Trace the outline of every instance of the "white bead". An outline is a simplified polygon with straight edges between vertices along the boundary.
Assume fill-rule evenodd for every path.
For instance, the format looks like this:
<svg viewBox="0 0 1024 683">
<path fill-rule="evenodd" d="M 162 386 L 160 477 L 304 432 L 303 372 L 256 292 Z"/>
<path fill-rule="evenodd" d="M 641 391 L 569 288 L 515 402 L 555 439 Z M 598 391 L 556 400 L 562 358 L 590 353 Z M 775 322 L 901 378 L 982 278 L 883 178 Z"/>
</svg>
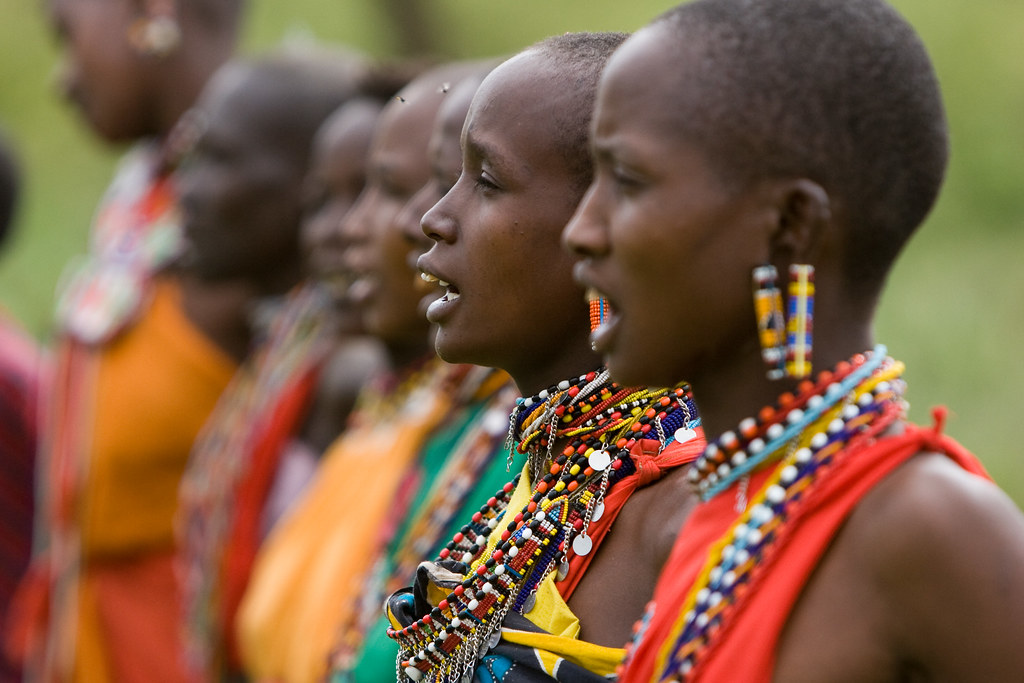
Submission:
<svg viewBox="0 0 1024 683">
<path fill-rule="evenodd" d="M 860 407 L 865 408 L 869 407 L 873 404 L 874 400 L 873 396 L 869 393 L 864 393 L 857 399 L 857 403 Z"/>
<path fill-rule="evenodd" d="M 779 438 L 784 434 L 784 427 L 780 423 L 776 423 L 771 425 L 766 432 L 766 436 L 771 440 L 775 440 Z"/>
<path fill-rule="evenodd" d="M 564 391 L 569 389 L 570 384 L 569 384 L 568 380 L 562 380 L 558 385 L 559 390 L 560 390 Z"/>
<path fill-rule="evenodd" d="M 519 551 L 518 547 L 513 545 L 509 549 L 507 553 L 509 557 L 513 557 L 517 556 Z"/>
<path fill-rule="evenodd" d="M 711 472 L 708 476 L 706 480 L 707 484 L 710 486 L 716 485 L 719 479 L 717 473 Z"/>
<path fill-rule="evenodd" d="M 749 559 L 750 555 L 747 550 L 740 550 L 736 552 L 735 561 L 735 565 L 740 566 L 746 563 Z"/>
<path fill-rule="evenodd" d="M 774 505 L 776 505 L 784 501 L 786 496 L 785 489 L 777 484 L 772 484 L 767 490 L 764 498 Z"/>
<path fill-rule="evenodd" d="M 756 422 L 753 418 L 749 417 L 741 420 L 738 426 L 741 433 L 744 433 L 753 429 L 756 428 Z"/>
<path fill-rule="evenodd" d="M 427 658 L 427 654 L 424 650 L 420 650 L 417 654 L 417 659 L 421 660 L 422 661 L 426 659 Z"/>
<path fill-rule="evenodd" d="M 493 590 L 493 586 L 490 582 L 486 582 L 481 586 L 481 590 L 486 594 L 487 593 L 491 593 Z"/>
<path fill-rule="evenodd" d="M 737 467 L 743 465 L 747 460 L 747 456 L 745 452 L 741 450 L 742 451 L 738 451 L 732 455 L 731 460 L 732 464 Z"/>
<path fill-rule="evenodd" d="M 831 421 L 828 426 L 827 431 L 832 434 L 837 434 L 844 430 L 845 425 L 842 419 L 836 418 Z"/>
<path fill-rule="evenodd" d="M 803 419 L 804 415 L 803 410 L 799 409 L 792 409 L 788 414 L 786 420 L 792 425 L 797 423 Z"/>
<path fill-rule="evenodd" d="M 713 585 L 719 582 L 721 578 L 723 571 L 721 567 L 715 566 L 709 573 L 709 582 Z"/>
<path fill-rule="evenodd" d="M 692 662 L 688 659 L 683 661 L 679 668 L 680 672 L 684 675 L 689 674 L 693 667 Z"/>
<path fill-rule="evenodd" d="M 762 438 L 754 438 L 748 445 L 747 450 L 752 454 L 756 454 L 763 450 L 765 443 Z"/>
<path fill-rule="evenodd" d="M 428 644 L 427 649 L 429 652 L 436 652 L 437 648 L 434 642 L 432 642 Z"/>
<path fill-rule="evenodd" d="M 724 432 L 719 438 L 718 442 L 728 447 L 730 443 L 735 442 L 737 439 L 735 433 L 731 431 Z"/>
<path fill-rule="evenodd" d="M 548 397 L 548 393 L 546 389 L 539 392 L 538 397 L 542 400 L 546 400 Z"/>
<path fill-rule="evenodd" d="M 475 599 L 473 599 L 467 604 L 467 608 L 472 611 L 473 610 L 474 610 L 479 606 L 479 602 Z"/>
<path fill-rule="evenodd" d="M 704 628 L 710 620 L 709 616 L 705 613 L 702 613 L 697 617 L 696 622 L 698 628 Z"/>
<path fill-rule="evenodd" d="M 528 540 L 533 537 L 533 532 L 529 527 L 525 527 L 522 532 L 521 537 L 524 540 Z"/>
<path fill-rule="evenodd" d="M 826 434 L 822 432 L 818 432 L 811 437 L 810 444 L 811 448 L 815 450 L 821 449 L 828 443 L 828 439 Z"/>
<path fill-rule="evenodd" d="M 499 520 L 495 517 L 488 520 L 487 525 L 490 529 L 492 529 L 496 528 L 498 521 Z"/>
<path fill-rule="evenodd" d="M 451 627 L 454 628 L 458 628 L 460 627 L 462 622 L 461 621 L 458 617 L 454 617 L 451 621 Z"/>
<path fill-rule="evenodd" d="M 684 624 L 688 624 L 694 620 L 696 614 L 694 610 L 689 610 L 684 617 Z"/>
<path fill-rule="evenodd" d="M 769 521 L 774 515 L 770 508 L 760 503 L 759 503 L 751 508 L 751 520 L 757 524 L 762 525 Z"/>
<path fill-rule="evenodd" d="M 845 420 L 851 420 L 858 416 L 860 412 L 859 408 L 854 404 L 849 404 L 844 407 L 842 411 L 842 415 Z"/>
<path fill-rule="evenodd" d="M 700 478 L 700 470 L 696 467 L 691 467 L 688 471 L 686 476 L 689 482 L 693 483 L 697 482 Z"/>
<path fill-rule="evenodd" d="M 712 443 L 707 445 L 703 455 L 704 458 L 713 459 L 719 452 L 718 446 Z"/>
<path fill-rule="evenodd" d="M 804 464 L 810 462 L 813 456 L 813 452 L 808 448 L 804 447 L 797 450 L 794 456 L 797 462 Z"/>
<path fill-rule="evenodd" d="M 743 540 L 747 535 L 750 529 L 746 524 L 742 523 L 736 526 L 734 532 L 734 538 L 737 540 Z"/>
<path fill-rule="evenodd" d="M 481 535 L 474 540 L 474 544 L 479 547 L 483 547 L 487 542 L 487 536 Z"/>
<path fill-rule="evenodd" d="M 699 590 L 696 596 L 696 605 L 704 605 L 710 597 L 711 591 L 706 587 Z"/>
<path fill-rule="evenodd" d="M 494 569 L 494 574 L 499 577 L 505 573 L 506 569 L 504 564 L 497 564 Z"/>
<path fill-rule="evenodd" d="M 797 467 L 789 465 L 784 467 L 780 474 L 780 481 L 788 487 L 792 482 L 796 480 L 798 473 Z"/>
<path fill-rule="evenodd" d="M 730 570 L 724 574 L 722 581 L 724 586 L 727 588 L 732 586 L 735 582 L 736 578 L 736 573 Z"/>
<path fill-rule="evenodd" d="M 720 477 L 724 478 L 728 477 L 731 470 L 731 467 L 726 463 L 721 463 L 717 469 L 717 472 Z"/>
<path fill-rule="evenodd" d="M 890 391 L 891 387 L 890 383 L 886 381 L 882 381 L 877 384 L 874 390 L 875 394 L 884 393 Z"/>
<path fill-rule="evenodd" d="M 722 600 L 722 596 L 720 592 L 716 591 L 710 595 L 709 600 L 709 606 L 713 607 L 719 604 Z"/>
<path fill-rule="evenodd" d="M 407 676 L 414 681 L 418 681 L 422 680 L 423 676 L 423 672 L 417 668 L 413 666 L 407 666 L 404 671 Z"/>
<path fill-rule="evenodd" d="M 749 533 L 746 539 L 748 546 L 755 546 L 760 543 L 763 538 L 762 532 L 758 529 L 752 529 Z"/>
<path fill-rule="evenodd" d="M 817 394 L 810 397 L 807 402 L 807 408 L 816 411 L 822 407 L 824 403 L 824 398 L 820 395 Z"/>
<path fill-rule="evenodd" d="M 735 555 L 736 551 L 736 547 L 730 544 L 725 546 L 722 550 L 722 558 L 726 561 L 731 560 Z"/>
</svg>

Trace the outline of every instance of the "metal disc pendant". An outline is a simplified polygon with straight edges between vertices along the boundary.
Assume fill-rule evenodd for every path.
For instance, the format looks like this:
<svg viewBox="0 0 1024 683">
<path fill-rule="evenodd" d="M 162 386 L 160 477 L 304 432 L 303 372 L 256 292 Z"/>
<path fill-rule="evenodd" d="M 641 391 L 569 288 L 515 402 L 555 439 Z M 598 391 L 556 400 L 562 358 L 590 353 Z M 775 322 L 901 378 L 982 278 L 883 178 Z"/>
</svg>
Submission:
<svg viewBox="0 0 1024 683">
<path fill-rule="evenodd" d="M 590 467 L 597 471 L 603 471 L 611 464 L 611 458 L 607 451 L 603 450 L 596 450 L 589 456 L 588 460 Z"/>
<path fill-rule="evenodd" d="M 605 505 L 603 500 L 599 500 L 595 505 L 591 517 L 591 522 L 595 522 L 600 520 L 602 518 L 605 511 Z"/>
<path fill-rule="evenodd" d="M 536 604 L 536 592 L 532 590 L 524 602 L 522 613 L 527 613 L 532 611 Z"/>
<path fill-rule="evenodd" d="M 674 436 L 675 440 L 680 443 L 684 443 L 691 440 L 696 437 L 696 431 L 689 428 L 680 428 L 675 431 Z"/>
<path fill-rule="evenodd" d="M 501 639 L 501 632 L 500 628 L 494 631 L 490 636 L 488 640 L 489 649 L 492 649 L 498 645 Z"/>
<path fill-rule="evenodd" d="M 563 559 L 560 563 L 557 570 L 556 581 L 564 581 L 568 574 L 570 568 L 569 564 L 567 560 Z"/>
<path fill-rule="evenodd" d="M 583 534 L 574 538 L 572 544 L 573 551 L 579 556 L 584 556 L 590 553 L 593 548 L 593 542 L 591 538 L 585 534 Z"/>
</svg>

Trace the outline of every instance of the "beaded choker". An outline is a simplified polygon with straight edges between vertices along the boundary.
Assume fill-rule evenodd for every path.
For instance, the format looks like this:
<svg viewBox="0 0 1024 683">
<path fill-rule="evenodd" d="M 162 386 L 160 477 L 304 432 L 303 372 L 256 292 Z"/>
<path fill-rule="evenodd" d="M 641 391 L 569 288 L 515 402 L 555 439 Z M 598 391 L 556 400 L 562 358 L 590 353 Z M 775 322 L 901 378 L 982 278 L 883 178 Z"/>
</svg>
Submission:
<svg viewBox="0 0 1024 683">
<path fill-rule="evenodd" d="M 636 469 L 629 452 L 639 439 L 658 439 L 664 446 L 674 438 L 690 438 L 697 420 L 688 385 L 667 389 L 623 388 L 610 381 L 604 368 L 557 384 L 531 398 L 519 400 L 511 416 L 509 441 L 529 457 L 526 474 L 531 485 L 529 502 L 513 516 L 505 515 L 510 497 L 520 480 L 518 476 L 483 506 L 441 552 L 438 561 L 453 561 L 469 566 L 468 574 L 427 614 L 402 629 L 389 629 L 388 635 L 400 643 L 398 670 L 413 681 L 458 681 L 473 670 L 476 660 L 499 641 L 502 621 L 509 610 L 528 613 L 535 603 L 537 586 L 554 571 L 559 579 L 566 578 L 569 554 L 587 555 L 595 548 L 586 528 L 604 514 L 603 496 L 610 487 Z M 505 522 L 498 539 L 491 533 Z"/>
<path fill-rule="evenodd" d="M 770 552 L 788 522 L 795 505 L 814 487 L 833 464 L 853 451 L 854 447 L 879 435 L 904 414 L 902 364 L 885 356 L 885 346 L 877 346 L 873 351 L 839 364 L 833 371 L 821 373 L 816 381 L 802 383 L 796 395 L 783 395 L 776 407 L 763 409 L 757 419 L 749 418 L 739 422 L 738 435 L 730 431 L 708 446 L 703 457 L 694 463 L 692 479 L 701 495 L 709 499 L 762 462 L 777 461 L 776 467 L 720 540 L 711 545 L 707 562 L 680 606 L 661 605 L 679 612 L 673 628 L 656 657 L 654 681 L 687 681 L 699 659 L 761 567 L 761 560 Z M 638 634 L 627 652 L 632 652 L 655 608 L 649 606 L 647 614 L 634 631 Z"/>
</svg>

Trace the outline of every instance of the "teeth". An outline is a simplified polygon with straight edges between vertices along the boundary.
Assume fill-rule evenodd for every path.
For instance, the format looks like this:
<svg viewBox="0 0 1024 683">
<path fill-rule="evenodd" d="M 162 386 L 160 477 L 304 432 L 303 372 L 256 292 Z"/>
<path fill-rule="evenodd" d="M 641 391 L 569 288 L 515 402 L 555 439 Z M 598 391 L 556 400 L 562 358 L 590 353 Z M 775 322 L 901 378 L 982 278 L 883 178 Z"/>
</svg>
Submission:
<svg viewBox="0 0 1024 683">
<path fill-rule="evenodd" d="M 453 301 L 459 299 L 461 295 L 457 292 L 448 291 L 444 297 L 449 301 Z"/>
<path fill-rule="evenodd" d="M 585 296 L 586 302 L 595 301 L 601 298 L 601 295 L 599 291 L 592 287 L 591 287 L 586 290 Z"/>
<path fill-rule="evenodd" d="M 447 287 L 451 284 L 443 280 L 437 280 L 439 286 L 447 288 Z"/>
<path fill-rule="evenodd" d="M 431 283 L 439 282 L 439 279 L 434 276 L 430 274 L 425 272 L 421 272 L 420 276 L 422 280 L 426 282 Z"/>
</svg>

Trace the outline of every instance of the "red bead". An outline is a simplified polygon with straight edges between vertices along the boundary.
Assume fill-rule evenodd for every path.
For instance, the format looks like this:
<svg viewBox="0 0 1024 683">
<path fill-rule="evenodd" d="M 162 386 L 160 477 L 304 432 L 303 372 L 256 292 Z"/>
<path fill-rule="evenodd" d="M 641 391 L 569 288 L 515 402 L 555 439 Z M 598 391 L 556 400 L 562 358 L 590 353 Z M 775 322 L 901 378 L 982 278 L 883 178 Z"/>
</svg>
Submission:
<svg viewBox="0 0 1024 683">
<path fill-rule="evenodd" d="M 502 541 L 507 541 L 511 536 L 511 531 L 510 533 L 507 529 L 502 532 L 501 537 L 500 537 Z"/>
<path fill-rule="evenodd" d="M 473 522 L 480 523 L 483 517 L 483 516 L 478 510 L 478 512 L 474 513 L 471 518 Z"/>
<path fill-rule="evenodd" d="M 443 559 L 449 558 L 450 552 L 448 548 L 444 548 L 439 552 L 439 556 Z"/>
<path fill-rule="evenodd" d="M 488 507 L 493 508 L 497 505 L 497 499 L 494 497 L 492 497 L 488 499 L 487 504 Z"/>
<path fill-rule="evenodd" d="M 464 536 L 462 532 L 458 532 L 453 536 L 453 541 L 456 543 L 460 543 L 464 540 Z"/>
<path fill-rule="evenodd" d="M 596 377 L 596 373 L 592 372 L 589 372 L 586 376 L 586 378 L 585 378 L 588 383 L 593 381 Z"/>
<path fill-rule="evenodd" d="M 504 492 L 508 493 L 512 491 L 514 487 L 512 482 L 507 482 L 503 487 Z"/>
<path fill-rule="evenodd" d="M 496 562 L 501 560 L 504 556 L 504 553 L 501 549 L 497 549 L 493 552 L 492 557 Z"/>
<path fill-rule="evenodd" d="M 476 574 L 477 574 L 481 576 L 485 574 L 487 570 L 486 566 L 482 564 L 476 570 Z"/>
<path fill-rule="evenodd" d="M 568 393 L 570 397 L 576 397 L 579 393 L 580 389 L 579 388 L 574 386 L 574 387 L 569 388 Z"/>
<path fill-rule="evenodd" d="M 457 596 L 459 596 L 463 595 L 464 591 L 464 587 L 461 583 L 453 589 L 453 593 Z"/>
<path fill-rule="evenodd" d="M 438 605 L 439 610 L 444 610 L 448 608 L 449 604 L 447 600 L 441 600 Z"/>
</svg>

